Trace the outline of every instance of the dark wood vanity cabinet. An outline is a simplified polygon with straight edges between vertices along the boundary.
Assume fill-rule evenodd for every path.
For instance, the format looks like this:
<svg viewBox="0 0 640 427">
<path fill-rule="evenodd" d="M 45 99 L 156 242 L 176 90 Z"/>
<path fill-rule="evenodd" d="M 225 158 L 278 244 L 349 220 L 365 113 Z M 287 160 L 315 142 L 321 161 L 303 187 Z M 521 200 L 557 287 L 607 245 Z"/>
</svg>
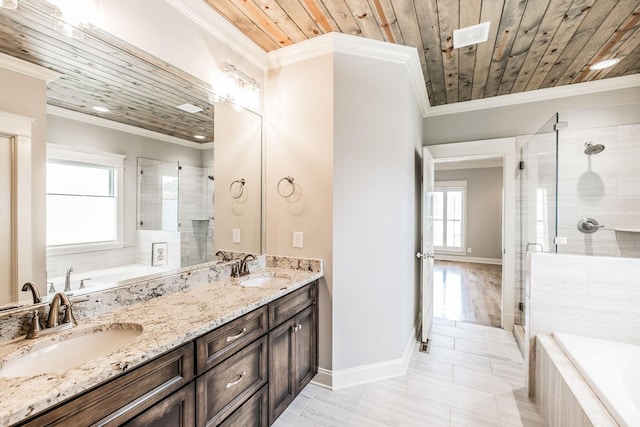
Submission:
<svg viewBox="0 0 640 427">
<path fill-rule="evenodd" d="M 33 426 L 169 426 L 173 427 L 210 426 L 265 427 L 273 423 L 317 372 L 317 285 L 316 281 L 224 325 L 190 342 L 46 412 L 18 425 Z"/>
<path fill-rule="evenodd" d="M 272 328 L 269 333 L 269 394 L 270 424 L 275 421 L 304 387 L 308 384 L 318 371 L 318 340 L 317 303 L 317 285 L 313 285 L 301 289 L 270 304 L 270 320 L 273 319 Z M 291 317 L 283 316 L 282 313 L 287 313 Z"/>
</svg>

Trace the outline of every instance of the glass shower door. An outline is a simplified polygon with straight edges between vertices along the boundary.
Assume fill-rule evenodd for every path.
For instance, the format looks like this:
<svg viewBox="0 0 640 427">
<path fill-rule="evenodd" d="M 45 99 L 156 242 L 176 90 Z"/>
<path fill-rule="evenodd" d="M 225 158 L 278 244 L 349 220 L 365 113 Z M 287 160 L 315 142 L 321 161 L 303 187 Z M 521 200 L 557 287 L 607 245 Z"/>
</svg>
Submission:
<svg viewBox="0 0 640 427">
<path fill-rule="evenodd" d="M 526 307 L 526 293 L 525 284 L 528 252 L 556 252 L 556 247 L 554 243 L 557 227 L 556 209 L 557 191 L 557 113 L 534 134 L 520 150 L 520 157 L 519 194 L 520 230 L 516 276 L 518 280 L 520 300 L 519 308 L 520 316 L 516 316 L 516 323 L 523 324 Z"/>
</svg>

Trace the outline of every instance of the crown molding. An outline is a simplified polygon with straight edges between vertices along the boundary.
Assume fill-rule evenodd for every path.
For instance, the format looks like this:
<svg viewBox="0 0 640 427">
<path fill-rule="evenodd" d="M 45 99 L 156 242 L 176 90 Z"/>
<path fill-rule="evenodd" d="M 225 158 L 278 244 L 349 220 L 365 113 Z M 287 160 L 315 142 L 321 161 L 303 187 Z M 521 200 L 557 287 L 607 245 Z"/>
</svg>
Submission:
<svg viewBox="0 0 640 427">
<path fill-rule="evenodd" d="M 58 73 L 40 66 L 14 57 L 6 54 L 0 53 L 0 68 L 3 68 L 44 81 L 48 83 L 57 79 L 62 75 Z"/>
<path fill-rule="evenodd" d="M 335 32 L 332 32 L 267 53 L 268 63 L 268 69 L 272 69 L 293 64 L 329 54 L 341 53 L 345 54 L 401 64 L 405 65 L 418 103 L 424 117 L 426 116 L 430 106 L 423 74 L 416 48 Z"/>
<path fill-rule="evenodd" d="M 432 107 L 428 110 L 428 114 L 424 117 L 432 117 L 444 115 L 455 114 L 523 104 L 539 102 L 568 97 L 572 97 L 616 90 L 626 89 L 640 86 L 640 74 L 611 78 L 556 87 L 540 89 L 527 92 L 497 96 L 478 100 L 474 100 Z"/>
<path fill-rule="evenodd" d="M 213 142 L 203 143 L 201 144 L 179 138 L 153 131 L 148 130 L 102 118 L 74 111 L 51 105 L 47 105 L 47 114 L 107 128 L 154 139 L 196 149 L 203 150 L 213 148 Z"/>
<path fill-rule="evenodd" d="M 222 16 L 204 1 L 200 0 L 164 0 L 206 31 L 224 43 L 239 54 L 262 70 L 267 70 L 267 53 Z"/>
</svg>

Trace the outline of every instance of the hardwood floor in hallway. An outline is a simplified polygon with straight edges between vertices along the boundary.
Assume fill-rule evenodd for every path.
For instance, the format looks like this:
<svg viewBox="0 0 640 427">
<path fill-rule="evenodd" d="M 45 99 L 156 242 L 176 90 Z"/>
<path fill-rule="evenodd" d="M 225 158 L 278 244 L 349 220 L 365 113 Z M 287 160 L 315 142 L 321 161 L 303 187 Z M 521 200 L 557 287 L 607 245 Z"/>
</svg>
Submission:
<svg viewBox="0 0 640 427">
<path fill-rule="evenodd" d="M 434 264 L 434 317 L 497 327 L 501 327 L 502 266 L 497 265 L 436 260 Z"/>
</svg>

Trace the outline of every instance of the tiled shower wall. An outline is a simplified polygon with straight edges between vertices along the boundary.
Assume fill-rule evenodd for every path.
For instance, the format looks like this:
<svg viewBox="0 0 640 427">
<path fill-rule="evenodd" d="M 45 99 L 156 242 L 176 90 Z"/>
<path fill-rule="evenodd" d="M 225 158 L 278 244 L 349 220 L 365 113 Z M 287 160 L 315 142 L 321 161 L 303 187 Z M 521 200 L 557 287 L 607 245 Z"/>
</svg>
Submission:
<svg viewBox="0 0 640 427">
<path fill-rule="evenodd" d="M 614 126 L 591 129 L 571 130 L 571 122 L 568 129 L 560 131 L 559 136 L 558 161 L 559 165 L 558 180 L 558 235 L 568 238 L 568 245 L 558 245 L 558 253 L 640 258 L 640 124 Z M 578 231 L 577 224 L 580 218 L 593 218 L 606 227 L 592 234 L 584 234 Z M 604 145 L 605 149 L 600 153 L 589 156 L 583 153 L 587 142 Z"/>
</svg>

